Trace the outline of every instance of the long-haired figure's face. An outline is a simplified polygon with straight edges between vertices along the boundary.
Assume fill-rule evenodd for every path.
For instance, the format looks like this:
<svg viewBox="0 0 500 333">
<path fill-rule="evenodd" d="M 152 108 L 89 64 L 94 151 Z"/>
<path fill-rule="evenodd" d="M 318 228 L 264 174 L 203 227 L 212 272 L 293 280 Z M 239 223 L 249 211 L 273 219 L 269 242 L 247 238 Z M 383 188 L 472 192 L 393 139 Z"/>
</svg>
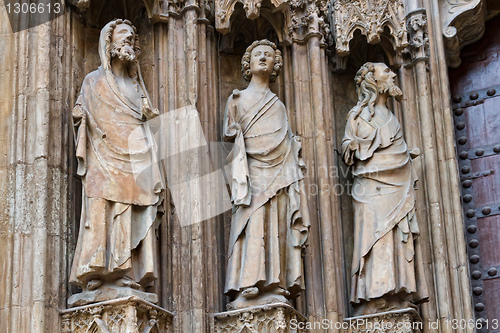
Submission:
<svg viewBox="0 0 500 333">
<path fill-rule="evenodd" d="M 374 75 L 379 85 L 386 86 L 391 86 L 395 84 L 394 79 L 396 75 L 390 69 L 386 64 L 382 63 L 376 63 L 374 64 L 375 72 L 374 70 Z"/>
<path fill-rule="evenodd" d="M 135 38 L 135 33 L 133 27 L 127 24 L 121 23 L 123 24 L 119 24 L 114 28 L 111 41 L 112 43 L 111 57 L 119 57 L 120 60 L 132 61 L 136 59 L 136 55 L 134 50 Z"/>
<path fill-rule="evenodd" d="M 253 49 L 251 53 L 250 66 L 250 72 L 254 75 L 263 75 L 269 77 L 273 70 L 275 62 L 275 53 L 274 49 L 270 46 L 266 45 L 259 45 Z"/>
<path fill-rule="evenodd" d="M 402 97 L 402 92 L 400 88 L 396 86 L 394 79 L 396 76 L 394 72 L 384 63 L 374 63 L 374 77 L 377 83 L 378 91 L 380 95 L 386 92 L 391 96 L 396 98 L 396 100 L 400 101 Z"/>
</svg>

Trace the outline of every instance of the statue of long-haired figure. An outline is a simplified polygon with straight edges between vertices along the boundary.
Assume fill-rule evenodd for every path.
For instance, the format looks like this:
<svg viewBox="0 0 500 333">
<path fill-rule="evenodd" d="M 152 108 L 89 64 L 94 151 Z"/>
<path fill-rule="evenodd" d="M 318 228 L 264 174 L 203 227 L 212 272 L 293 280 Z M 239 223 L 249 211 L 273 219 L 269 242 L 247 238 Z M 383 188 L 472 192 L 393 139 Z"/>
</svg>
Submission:
<svg viewBox="0 0 500 333">
<path fill-rule="evenodd" d="M 150 129 L 146 121 L 158 115 L 158 111 L 153 109 L 142 79 L 137 58 L 140 51 L 135 27 L 128 20 L 114 20 L 103 26 L 99 41 L 100 67 L 86 76 L 73 111 L 73 119 L 75 128 L 76 156 L 78 160 L 78 175 L 82 177 L 83 193 L 79 236 L 70 277 L 72 283 L 82 288 L 82 293 L 73 295 L 68 302 L 72 306 L 132 295 L 142 297 L 149 301 L 156 302 L 157 296 L 150 292 L 152 284 L 157 277 L 155 224 L 160 191 L 164 187 L 158 163 L 156 146 Z M 137 170 L 144 171 L 137 175 Z"/>
<path fill-rule="evenodd" d="M 390 96 L 400 99 L 403 93 L 394 83 L 395 74 L 383 63 L 366 63 L 358 71 L 355 78 L 358 95 L 358 103 L 349 113 L 342 145 L 343 160 L 347 165 L 351 165 L 354 179 L 352 190 L 354 214 L 354 246 L 353 253 L 351 302 L 355 308 L 355 314 L 360 315 L 405 308 L 427 300 L 427 289 L 422 274 L 422 266 L 420 261 L 416 260 L 415 241 L 419 234 L 415 208 L 416 195 L 414 186 L 417 179 L 411 160 L 420 154 L 418 149 L 409 150 L 405 141 L 399 121 L 386 105 Z"/>
</svg>

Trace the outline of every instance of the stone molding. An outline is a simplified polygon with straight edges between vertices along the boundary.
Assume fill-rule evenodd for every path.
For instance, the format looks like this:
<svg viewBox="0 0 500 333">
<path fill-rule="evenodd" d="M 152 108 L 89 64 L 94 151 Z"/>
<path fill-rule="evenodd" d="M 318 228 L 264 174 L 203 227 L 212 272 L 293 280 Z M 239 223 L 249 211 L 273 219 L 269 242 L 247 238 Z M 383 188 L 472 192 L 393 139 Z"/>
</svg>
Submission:
<svg viewBox="0 0 500 333">
<path fill-rule="evenodd" d="M 284 303 L 274 303 L 266 305 L 218 313 L 214 315 L 216 333 L 231 333 L 235 332 L 242 333 L 277 333 L 300 332 L 306 332 L 299 329 L 292 329 L 289 324 L 293 321 L 299 323 L 305 323 L 307 319 L 291 306 Z"/>
<path fill-rule="evenodd" d="M 162 333 L 171 332 L 173 314 L 166 310 L 160 307 L 134 296 L 125 298 L 91 304 L 85 306 L 77 307 L 61 311 L 61 333 L 85 333 L 89 332 L 96 333 L 150 333 L 148 332 Z"/>
</svg>

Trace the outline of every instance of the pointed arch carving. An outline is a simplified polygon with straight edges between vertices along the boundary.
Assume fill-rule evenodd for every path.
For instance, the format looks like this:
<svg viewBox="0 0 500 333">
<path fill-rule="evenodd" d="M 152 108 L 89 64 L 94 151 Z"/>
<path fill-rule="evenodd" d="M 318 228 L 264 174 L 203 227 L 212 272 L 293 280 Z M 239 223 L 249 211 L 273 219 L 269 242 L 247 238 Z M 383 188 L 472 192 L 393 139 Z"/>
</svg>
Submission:
<svg viewBox="0 0 500 333">
<path fill-rule="evenodd" d="M 368 43 L 372 44 L 376 44 L 380 42 L 382 33 L 386 27 L 390 30 L 390 34 L 393 39 L 392 43 L 395 51 L 400 52 L 408 46 L 407 31 L 406 29 L 404 5 L 402 0 L 377 0 L 373 1 L 365 0 L 334 0 L 331 5 L 329 16 L 331 20 L 334 38 L 337 53 L 341 56 L 345 56 L 349 54 L 349 42 L 354 38 L 354 34 L 356 30 L 360 31 L 362 35 L 366 36 Z"/>
<path fill-rule="evenodd" d="M 215 0 L 215 15 L 216 29 L 223 34 L 228 34 L 231 30 L 231 23 L 230 21 L 232 16 L 235 12 L 235 8 L 238 3 L 242 3 L 247 19 L 255 19 L 261 15 L 262 0 Z M 270 0 L 271 4 L 277 9 L 282 7 L 286 2 L 286 0 Z"/>
</svg>

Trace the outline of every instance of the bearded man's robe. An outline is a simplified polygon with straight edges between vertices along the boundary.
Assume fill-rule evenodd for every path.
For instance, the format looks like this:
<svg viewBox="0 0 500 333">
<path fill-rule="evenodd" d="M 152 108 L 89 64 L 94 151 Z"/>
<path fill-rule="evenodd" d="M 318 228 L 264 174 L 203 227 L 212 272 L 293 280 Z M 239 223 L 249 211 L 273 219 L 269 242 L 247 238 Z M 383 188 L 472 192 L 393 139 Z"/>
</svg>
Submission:
<svg viewBox="0 0 500 333">
<path fill-rule="evenodd" d="M 349 114 L 342 145 L 343 158 L 347 165 L 353 165 L 354 181 L 352 191 L 354 214 L 354 243 L 352 267 L 351 303 L 359 303 L 363 300 L 368 301 L 388 295 L 400 294 L 407 297 L 409 301 L 418 302 L 427 299 L 427 289 L 423 278 L 417 279 L 418 274 L 422 274 L 421 260 L 416 263 L 414 240 L 420 235 L 415 212 L 415 185 L 417 178 L 408 149 L 399 122 L 391 111 L 384 125 L 378 126 L 372 121 L 367 120 L 369 112 L 365 109 L 359 116 L 353 110 Z M 354 142 L 360 146 L 356 149 L 351 149 L 350 144 Z"/>
<path fill-rule="evenodd" d="M 227 104 L 224 122 L 224 139 L 236 143 L 227 159 L 231 164 L 228 177 L 231 187 L 231 199 L 234 205 L 231 223 L 225 293 L 234 297 L 238 292 L 251 287 L 258 287 L 262 290 L 272 290 L 277 287 L 288 290 L 293 298 L 303 287 L 303 269 L 301 253 L 308 234 L 309 218 L 305 193 L 301 187 L 305 165 L 300 157 L 301 145 L 299 139 L 293 136 L 289 125 L 285 105 L 269 90 L 249 109 L 240 102 L 238 90 L 232 93 Z"/>
<path fill-rule="evenodd" d="M 82 178 L 83 191 L 81 219 L 79 236 L 70 278 L 73 283 L 85 287 L 88 281 L 93 279 L 112 280 L 123 277 L 127 277 L 144 286 L 156 278 L 154 226 L 162 183 L 153 136 L 138 107 L 121 94 L 111 73 L 100 65 L 99 69 L 86 76 L 73 113 L 74 124 L 76 131 L 76 156 L 78 160 L 78 173 Z"/>
</svg>

